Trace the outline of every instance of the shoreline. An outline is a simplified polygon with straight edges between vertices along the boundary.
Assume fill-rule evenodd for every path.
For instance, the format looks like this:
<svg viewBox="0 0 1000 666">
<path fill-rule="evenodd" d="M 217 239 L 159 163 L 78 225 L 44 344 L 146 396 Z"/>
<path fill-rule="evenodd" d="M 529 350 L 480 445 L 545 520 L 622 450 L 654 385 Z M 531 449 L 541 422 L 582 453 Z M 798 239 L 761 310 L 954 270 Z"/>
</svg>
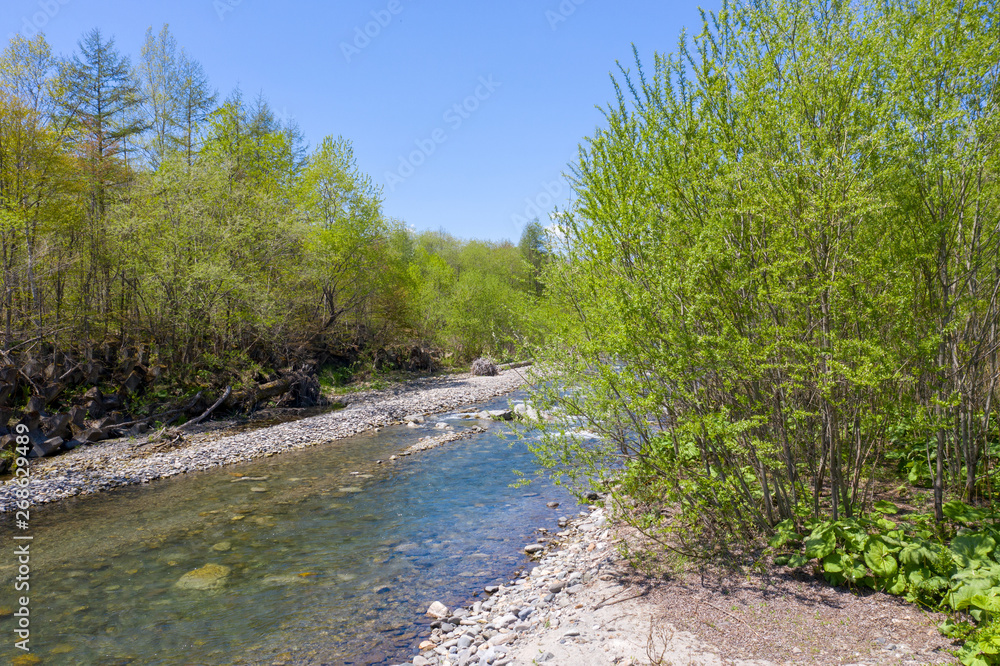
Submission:
<svg viewBox="0 0 1000 666">
<path fill-rule="evenodd" d="M 464 607 L 447 609 L 437 601 L 427 611 L 434 619 L 431 636 L 420 643 L 412 660 L 397 666 L 524 666 L 547 663 L 556 666 L 589 666 L 649 663 L 652 657 L 665 663 L 748 666 L 775 666 L 774 662 L 759 660 L 724 660 L 715 650 L 693 634 L 658 625 L 656 607 L 637 587 L 623 581 L 628 567 L 615 550 L 619 540 L 602 507 L 592 505 L 567 521 L 566 527 L 551 538 L 541 537 L 538 543 L 525 545 L 525 552 L 534 551 L 539 557 L 530 571 L 523 572 L 509 584 L 487 589 L 487 598 Z"/>
<path fill-rule="evenodd" d="M 516 368 L 509 368 L 492 377 L 475 377 L 468 373 L 412 380 L 384 389 L 366 391 L 346 397 L 347 406 L 343 409 L 235 434 L 224 434 L 210 428 L 188 435 L 181 445 L 164 450 L 152 444 L 143 446 L 133 439 L 121 438 L 81 447 L 56 457 L 31 460 L 31 502 L 33 506 L 131 485 L 139 485 L 189 472 L 202 471 L 280 454 L 287 451 L 325 444 L 376 429 L 405 422 L 406 417 L 451 411 L 518 390 L 527 383 L 527 375 Z M 12 512 L 16 507 L 15 485 L 9 480 L 0 485 L 0 514 Z"/>
</svg>

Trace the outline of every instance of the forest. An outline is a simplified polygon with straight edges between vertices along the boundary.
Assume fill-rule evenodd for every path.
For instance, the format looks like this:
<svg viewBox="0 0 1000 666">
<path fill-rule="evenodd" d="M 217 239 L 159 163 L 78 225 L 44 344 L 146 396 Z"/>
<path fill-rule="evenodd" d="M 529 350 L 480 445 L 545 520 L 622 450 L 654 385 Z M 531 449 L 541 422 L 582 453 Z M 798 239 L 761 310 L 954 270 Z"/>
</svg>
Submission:
<svg viewBox="0 0 1000 666">
<path fill-rule="evenodd" d="M 96 29 L 84 35 L 72 55 L 55 55 L 43 36 L 11 38 L 0 60 L 0 305 L 3 359 L 0 408 L 8 415 L 34 397 L 40 409 L 98 385 L 115 392 L 134 372 L 147 397 L 180 398 L 200 389 L 248 386 L 303 367 L 341 382 L 358 373 L 398 369 L 413 370 L 463 364 L 483 354 L 509 361 L 537 336 L 541 290 L 536 277 L 546 257 L 541 224 L 528 224 L 520 244 L 459 240 L 442 231 L 417 232 L 383 213 L 381 188 L 357 168 L 352 141 L 332 134 L 310 148 L 294 122 L 278 117 L 263 95 L 247 96 L 237 88 L 222 100 L 200 64 L 177 43 L 167 26 L 148 32 L 136 62 L 118 51 L 113 38 Z"/>
<path fill-rule="evenodd" d="M 996 3 L 912 0 L 869 2 L 754 0 L 723 5 L 695 34 L 681 36 L 676 51 L 624 68 L 614 77 L 617 98 L 605 108 L 606 123 L 584 142 L 573 174 L 578 203 L 562 221 L 561 260 L 549 264 L 544 280 L 550 297 L 574 322 L 539 355 L 575 389 L 541 386 L 535 398 L 564 419 L 564 428 L 537 445 L 538 456 L 565 482 L 612 487 L 617 511 L 663 556 L 695 558 L 722 553 L 815 570 L 835 584 L 886 591 L 981 622 L 961 658 L 968 664 L 1000 663 L 1000 563 L 998 519 L 1000 297 L 1000 28 Z M 971 625 L 957 621 L 942 630 L 970 637 Z M 571 436 L 580 423 L 602 441 Z"/>
</svg>

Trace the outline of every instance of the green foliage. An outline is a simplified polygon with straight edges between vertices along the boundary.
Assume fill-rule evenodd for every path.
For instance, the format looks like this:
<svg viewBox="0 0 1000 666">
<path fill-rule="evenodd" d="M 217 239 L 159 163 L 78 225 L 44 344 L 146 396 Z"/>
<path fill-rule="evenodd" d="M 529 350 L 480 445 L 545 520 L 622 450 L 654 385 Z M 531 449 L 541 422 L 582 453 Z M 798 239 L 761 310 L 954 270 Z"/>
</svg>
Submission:
<svg viewBox="0 0 1000 666">
<path fill-rule="evenodd" d="M 352 143 L 343 137 L 327 137 L 309 154 L 297 126 L 280 118 L 262 96 L 248 101 L 238 89 L 219 105 L 200 64 L 186 56 L 167 27 L 148 31 L 136 69 L 98 29 L 87 34 L 72 57 L 56 59 L 42 35 L 30 40 L 15 35 L 0 59 L 0 321 L 4 321 L 2 348 L 17 349 L 26 341 L 48 354 L 110 359 L 143 348 L 168 368 L 172 382 L 240 384 L 258 381 L 261 367 L 282 369 L 334 355 L 356 368 L 366 359 L 394 357 L 388 350 L 439 347 L 458 363 L 485 352 L 510 359 L 541 333 L 534 314 L 541 301 L 531 280 L 534 269 L 511 243 L 462 242 L 442 234 L 415 234 L 383 211 L 381 190 L 358 168 Z"/>
<path fill-rule="evenodd" d="M 815 522 L 808 536 L 797 533 L 791 523 L 782 523 L 768 545 L 777 553 L 775 562 L 798 568 L 814 561 L 824 577 L 833 584 L 867 587 L 899 596 L 936 610 L 967 613 L 977 623 L 947 621 L 939 627 L 945 635 L 966 641 L 960 657 L 964 664 L 992 665 L 1000 663 L 1000 569 L 1000 514 L 971 507 L 958 501 L 947 504 L 949 518 L 958 531 L 932 535 L 924 526 L 934 518 L 930 515 L 910 514 L 897 523 L 882 518 Z M 882 513 L 895 513 L 895 507 L 882 501 Z"/>
<path fill-rule="evenodd" d="M 558 220 L 560 244 L 544 271 L 545 292 L 574 323 L 553 337 L 541 357 L 574 391 L 541 384 L 533 397 L 546 411 L 563 410 L 605 438 L 599 445 L 554 435 L 541 439 L 541 460 L 566 478 L 620 485 L 636 525 L 668 506 L 674 526 L 669 535 L 711 549 L 748 547 L 785 520 L 850 521 L 868 513 L 888 452 L 902 474 L 934 489 L 935 521 L 943 522 L 946 493 L 970 499 L 987 491 L 984 456 L 996 416 L 998 327 L 1000 180 L 997 176 L 1000 58 L 994 5 L 982 2 L 855 2 L 762 0 L 728 3 L 672 52 L 621 71 L 602 127 L 586 140 L 574 168 L 576 205 Z M 851 551 L 851 561 L 827 551 L 838 533 L 822 531 L 809 535 L 810 556 L 823 556 L 829 575 L 859 582 L 870 570 L 863 547 Z M 890 572 L 893 563 L 874 546 L 869 555 L 880 571 Z M 923 576 L 922 595 L 941 585 L 939 576 Z"/>
</svg>

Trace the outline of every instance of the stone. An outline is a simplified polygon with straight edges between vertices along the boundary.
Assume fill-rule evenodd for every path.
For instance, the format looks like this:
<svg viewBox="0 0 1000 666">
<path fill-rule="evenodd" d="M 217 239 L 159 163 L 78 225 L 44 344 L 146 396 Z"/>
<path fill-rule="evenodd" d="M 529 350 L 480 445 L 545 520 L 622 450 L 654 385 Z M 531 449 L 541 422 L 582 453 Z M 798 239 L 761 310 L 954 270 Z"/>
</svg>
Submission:
<svg viewBox="0 0 1000 666">
<path fill-rule="evenodd" d="M 50 456 L 58 452 L 64 444 L 64 440 L 60 437 L 54 437 L 46 440 L 40 444 L 36 444 L 29 453 L 29 458 L 38 458 Z"/>
<path fill-rule="evenodd" d="M 552 583 L 548 588 L 551 593 L 558 593 L 564 589 L 566 585 L 566 583 L 562 581 L 557 581 Z"/>
<path fill-rule="evenodd" d="M 84 443 L 94 443 L 106 439 L 107 435 L 102 429 L 92 427 L 84 430 L 77 434 L 75 438 L 76 439 Z"/>
<path fill-rule="evenodd" d="M 175 583 L 175 587 L 180 589 L 203 590 L 213 590 L 220 589 L 224 584 L 230 572 L 230 568 L 226 566 L 210 563 L 202 567 L 185 574 Z"/>
<path fill-rule="evenodd" d="M 412 663 L 413 666 L 432 666 L 433 662 L 424 657 L 420 655 L 418 655 L 413 658 Z"/>
<path fill-rule="evenodd" d="M 415 414 L 404 417 L 403 421 L 407 423 L 419 424 L 423 424 L 426 420 L 424 416 Z"/>
<path fill-rule="evenodd" d="M 525 552 L 530 555 L 537 553 L 539 553 L 545 549 L 545 545 L 536 543 L 534 544 L 529 544 L 524 547 Z"/>
<path fill-rule="evenodd" d="M 436 645 L 433 641 L 425 640 L 418 645 L 418 649 L 421 651 L 433 650 L 436 646 Z"/>
<path fill-rule="evenodd" d="M 545 505 L 549 508 L 555 509 L 559 507 L 561 503 L 557 502 L 549 502 Z"/>
<path fill-rule="evenodd" d="M 431 604 L 426 613 L 429 616 L 439 619 L 444 619 L 449 616 L 448 609 L 445 605 L 438 601 L 436 601 Z"/>
<path fill-rule="evenodd" d="M 42 430 L 48 438 L 66 438 L 70 436 L 70 430 L 71 416 L 68 414 L 60 414 L 50 417 L 41 420 L 40 426 Z"/>
<path fill-rule="evenodd" d="M 225 552 L 231 550 L 232 546 L 230 541 L 223 541 L 218 543 L 217 543 L 211 547 L 211 550 L 218 552 Z"/>
</svg>

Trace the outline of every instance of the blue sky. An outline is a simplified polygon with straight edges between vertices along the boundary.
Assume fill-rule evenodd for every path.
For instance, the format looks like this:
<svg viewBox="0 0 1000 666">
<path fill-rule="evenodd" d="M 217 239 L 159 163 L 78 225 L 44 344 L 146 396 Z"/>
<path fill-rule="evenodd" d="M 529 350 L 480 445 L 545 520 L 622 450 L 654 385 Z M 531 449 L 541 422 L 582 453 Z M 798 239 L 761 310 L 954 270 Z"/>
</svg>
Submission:
<svg viewBox="0 0 1000 666">
<path fill-rule="evenodd" d="M 682 27 L 696 33 L 701 27 L 696 3 L 625 0 L 516 0 L 489 3 L 452 0 L 358 0 L 350 2 L 235 0 L 150 0 L 122 2 L 87 0 L 5 0 L 2 27 L 6 35 L 42 28 L 57 54 L 70 55 L 83 33 L 96 26 L 115 38 L 118 49 L 136 59 L 147 27 L 168 23 L 179 44 L 201 63 L 223 98 L 238 84 L 248 96 L 262 92 L 277 112 L 295 118 L 312 146 L 328 135 L 343 135 L 353 142 L 360 167 L 385 188 L 385 212 L 419 229 L 443 229 L 461 238 L 518 239 L 523 219 L 565 204 L 571 194 L 563 176 L 581 141 L 603 122 L 598 108 L 614 98 L 610 77 L 618 61 L 631 66 L 633 42 L 647 62 L 654 51 L 674 51 Z M 715 10 L 721 3 L 711 0 L 700 7 Z"/>
</svg>

